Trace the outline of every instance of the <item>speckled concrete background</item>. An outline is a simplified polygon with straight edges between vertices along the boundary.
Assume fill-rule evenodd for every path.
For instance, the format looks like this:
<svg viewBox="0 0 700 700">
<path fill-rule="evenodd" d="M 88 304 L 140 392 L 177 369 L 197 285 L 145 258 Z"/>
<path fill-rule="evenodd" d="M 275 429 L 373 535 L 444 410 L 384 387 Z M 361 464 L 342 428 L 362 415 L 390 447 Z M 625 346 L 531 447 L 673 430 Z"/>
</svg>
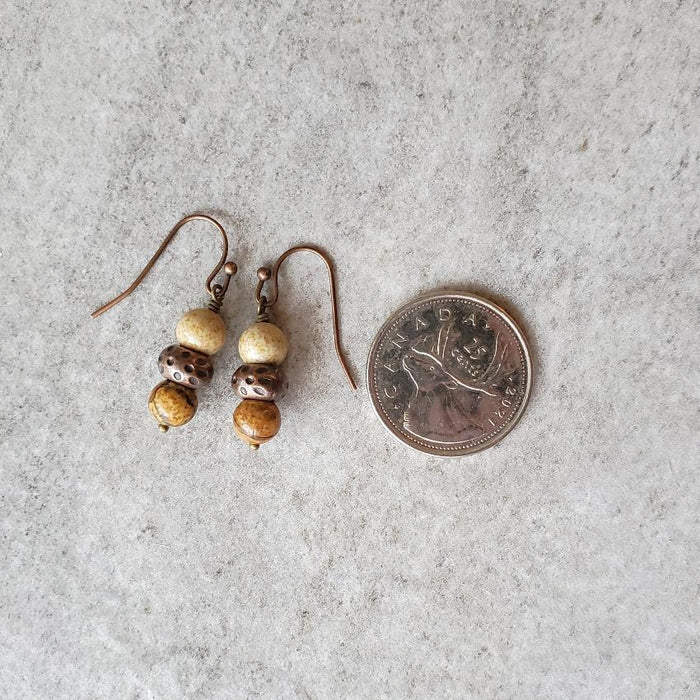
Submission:
<svg viewBox="0 0 700 700">
<path fill-rule="evenodd" d="M 435 2 L 417 3 L 44 1 L 8 0 L 0 11 L 2 358 L 3 363 L 0 612 L 0 694 L 6 698 L 451 697 L 689 697 L 698 695 L 698 373 L 700 125 L 700 9 L 695 2 Z M 394 442 L 374 417 L 364 387 L 351 395 L 333 358 L 324 280 L 315 261 L 301 256 L 289 263 L 277 318 L 293 339 L 281 435 L 255 455 L 232 437 L 230 375 L 237 363 L 234 338 L 252 318 L 255 268 L 304 240 L 325 246 L 337 260 L 344 341 L 355 372 L 361 375 L 372 335 L 389 313 L 412 296 L 446 285 L 474 289 L 504 303 L 522 320 L 536 351 L 534 397 L 520 425 L 497 448 L 453 462 L 420 455 Z M 185 309 L 203 302 L 202 282 L 218 253 L 216 237 L 203 225 L 182 233 L 138 293 L 96 322 L 88 314 L 129 282 L 179 215 L 197 209 L 218 215 L 230 231 L 239 267 L 224 312 L 232 330 L 212 387 L 201 393 L 199 413 L 189 427 L 161 436 L 146 410 L 146 396 L 158 379 L 155 360 Z"/>
</svg>

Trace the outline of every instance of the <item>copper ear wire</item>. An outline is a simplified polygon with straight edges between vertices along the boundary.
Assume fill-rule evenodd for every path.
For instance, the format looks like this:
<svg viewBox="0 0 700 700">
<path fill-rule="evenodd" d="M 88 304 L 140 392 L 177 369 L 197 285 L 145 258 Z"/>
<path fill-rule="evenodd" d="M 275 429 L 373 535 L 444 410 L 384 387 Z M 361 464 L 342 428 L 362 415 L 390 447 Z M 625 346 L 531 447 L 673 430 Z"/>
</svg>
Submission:
<svg viewBox="0 0 700 700">
<path fill-rule="evenodd" d="M 172 228 L 155 253 L 131 285 L 116 297 L 99 308 L 90 315 L 94 318 L 100 316 L 127 297 L 138 287 L 177 233 L 186 224 L 196 220 L 208 222 L 217 228 L 222 237 L 223 245 L 222 254 L 218 262 L 206 280 L 205 287 L 212 300 L 209 305 L 212 310 L 218 312 L 228 289 L 231 277 L 236 274 L 237 266 L 233 261 L 225 262 L 228 254 L 228 237 L 221 224 L 211 217 L 203 214 L 191 214 L 183 218 Z M 211 284 L 222 268 L 224 268 L 225 278 L 223 284 Z"/>
<path fill-rule="evenodd" d="M 356 391 L 357 387 L 351 374 L 340 346 L 339 335 L 339 323 L 336 298 L 334 273 L 330 259 L 320 249 L 305 245 L 300 245 L 289 249 L 278 258 L 271 269 L 266 267 L 260 267 L 257 273 L 259 280 L 256 289 L 255 297 L 258 303 L 258 313 L 264 315 L 267 309 L 277 303 L 279 294 L 278 275 L 281 264 L 289 257 L 296 252 L 305 251 L 313 253 L 322 259 L 326 266 L 329 276 L 329 286 L 332 314 L 334 341 L 335 352 L 352 389 Z M 269 299 L 261 293 L 267 280 L 271 280 L 272 293 Z"/>
</svg>

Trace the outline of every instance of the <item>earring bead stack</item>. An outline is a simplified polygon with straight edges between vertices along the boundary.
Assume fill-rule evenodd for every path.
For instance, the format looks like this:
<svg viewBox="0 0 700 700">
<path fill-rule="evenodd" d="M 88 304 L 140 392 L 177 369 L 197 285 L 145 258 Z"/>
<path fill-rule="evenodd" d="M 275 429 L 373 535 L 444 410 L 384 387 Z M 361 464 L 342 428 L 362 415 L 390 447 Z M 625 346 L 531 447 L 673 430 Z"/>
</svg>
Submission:
<svg viewBox="0 0 700 700">
<path fill-rule="evenodd" d="M 225 341 L 226 331 L 225 323 L 218 313 L 210 308 L 197 308 L 186 312 L 177 324 L 176 335 L 179 344 L 166 347 L 161 353 L 158 359 L 159 370 L 165 380 L 152 389 L 148 402 L 149 410 L 158 423 L 161 431 L 165 432 L 171 427 L 178 427 L 190 421 L 196 413 L 198 403 L 195 389 L 210 382 L 213 375 L 213 364 L 210 358 L 222 348 Z"/>
<path fill-rule="evenodd" d="M 283 331 L 267 320 L 267 314 L 261 313 L 256 322 L 244 331 L 239 340 L 239 355 L 244 364 L 235 370 L 232 379 L 232 388 L 243 401 L 236 407 L 233 416 L 234 430 L 240 439 L 254 449 L 273 438 L 279 431 L 281 419 L 275 400 L 283 397 L 287 388 L 287 382 L 279 366 L 287 356 L 288 348 L 288 340 Z"/>
</svg>

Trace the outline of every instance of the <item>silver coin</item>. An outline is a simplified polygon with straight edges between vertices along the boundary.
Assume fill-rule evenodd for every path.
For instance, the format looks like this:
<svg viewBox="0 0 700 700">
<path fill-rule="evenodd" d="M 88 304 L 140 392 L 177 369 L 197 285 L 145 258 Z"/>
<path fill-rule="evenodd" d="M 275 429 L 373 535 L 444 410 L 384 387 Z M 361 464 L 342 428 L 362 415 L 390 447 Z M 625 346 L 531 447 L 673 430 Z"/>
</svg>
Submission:
<svg viewBox="0 0 700 700">
<path fill-rule="evenodd" d="M 495 304 L 477 296 L 459 292 L 441 292 L 421 297 L 401 308 L 381 328 L 372 345 L 367 368 L 369 393 L 376 412 L 390 432 L 409 446 L 426 453 L 447 456 L 464 455 L 485 449 L 500 441 L 514 426 L 522 415 L 530 395 L 532 372 L 530 353 L 525 337 L 512 318 Z"/>
</svg>

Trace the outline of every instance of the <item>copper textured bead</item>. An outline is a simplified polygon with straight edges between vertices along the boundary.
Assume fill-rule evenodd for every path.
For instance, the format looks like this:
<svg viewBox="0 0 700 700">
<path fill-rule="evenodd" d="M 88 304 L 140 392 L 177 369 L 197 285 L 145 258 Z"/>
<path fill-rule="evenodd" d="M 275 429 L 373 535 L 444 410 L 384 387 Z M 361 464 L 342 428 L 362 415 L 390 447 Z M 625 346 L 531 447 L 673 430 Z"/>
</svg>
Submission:
<svg viewBox="0 0 700 700">
<path fill-rule="evenodd" d="M 149 397 L 148 404 L 150 412 L 158 422 L 162 429 L 167 430 L 168 427 L 177 427 L 185 424 L 190 421 L 196 412 L 198 403 L 195 390 L 167 380 L 155 386 Z"/>
<path fill-rule="evenodd" d="M 275 401 L 284 397 L 288 386 L 288 382 L 281 369 L 273 365 L 259 364 L 248 364 L 237 368 L 232 378 L 232 387 L 239 397 L 243 399 L 252 399 L 266 401 Z"/>
<path fill-rule="evenodd" d="M 163 350 L 158 359 L 158 367 L 161 374 L 167 379 L 183 385 L 195 388 L 209 383 L 213 375 L 213 363 L 208 356 L 194 351 L 179 345 L 171 345 Z"/>
<path fill-rule="evenodd" d="M 268 322 L 256 322 L 245 330 L 241 335 L 239 341 L 239 355 L 244 363 L 269 364 L 278 365 L 282 363 L 286 357 L 288 349 L 288 341 L 283 331 L 273 324 Z"/>
<path fill-rule="evenodd" d="M 220 315 L 208 308 L 196 308 L 185 313 L 178 323 L 176 329 L 176 336 L 179 343 L 187 348 L 208 355 L 212 355 L 218 352 L 224 345 L 226 334 L 226 326 Z"/>
<path fill-rule="evenodd" d="M 275 403 L 269 401 L 251 400 L 244 400 L 236 408 L 233 415 L 233 420 L 235 432 L 242 441 L 254 448 L 268 441 L 277 434 L 280 428 L 281 420 L 279 411 Z"/>
</svg>

